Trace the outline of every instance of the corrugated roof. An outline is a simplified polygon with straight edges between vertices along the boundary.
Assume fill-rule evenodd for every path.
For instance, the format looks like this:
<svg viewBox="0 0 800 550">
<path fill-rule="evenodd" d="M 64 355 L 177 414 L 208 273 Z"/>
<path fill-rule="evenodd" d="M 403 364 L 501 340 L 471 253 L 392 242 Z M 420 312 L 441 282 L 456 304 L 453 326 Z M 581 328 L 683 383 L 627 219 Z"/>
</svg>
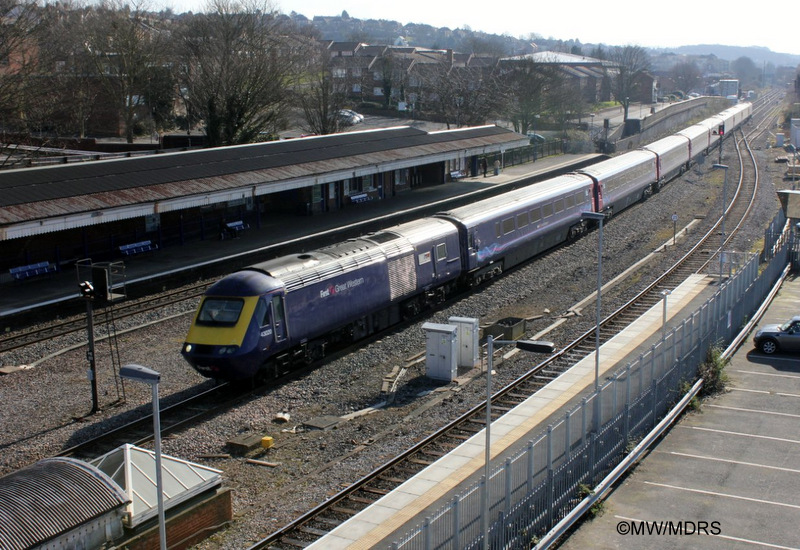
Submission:
<svg viewBox="0 0 800 550">
<path fill-rule="evenodd" d="M 500 146 L 521 146 L 526 138 L 509 130 L 493 126 L 480 127 L 429 133 L 409 127 L 372 130 L 265 143 L 69 165 L 13 170 L 0 173 L 0 226 L 71 215 L 152 203 L 183 197 L 238 190 L 251 191 L 251 187 L 306 178 L 321 178 L 325 175 L 366 170 L 377 174 L 385 164 L 415 159 L 424 164 L 426 157 L 483 148 L 494 151 Z"/>
<path fill-rule="evenodd" d="M 86 522 L 127 505 L 127 497 L 110 478 L 89 464 L 72 458 L 49 458 L 0 478 L 0 549 L 11 550 L 30 548 L 65 533 Z"/>
</svg>

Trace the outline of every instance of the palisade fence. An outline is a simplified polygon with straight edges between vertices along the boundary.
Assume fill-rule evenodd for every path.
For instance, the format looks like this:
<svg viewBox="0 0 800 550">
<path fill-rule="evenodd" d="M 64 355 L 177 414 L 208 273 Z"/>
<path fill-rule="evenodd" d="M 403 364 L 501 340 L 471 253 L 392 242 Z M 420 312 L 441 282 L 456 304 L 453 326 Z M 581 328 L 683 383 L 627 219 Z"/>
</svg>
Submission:
<svg viewBox="0 0 800 550">
<path fill-rule="evenodd" d="M 586 496 L 586 490 L 595 487 L 649 431 L 653 429 L 698 377 L 698 366 L 706 361 L 712 348 L 725 348 L 761 304 L 787 264 L 792 246 L 790 232 L 785 232 L 785 239 L 766 245 L 772 251 L 770 263 L 761 265 L 757 254 L 735 255 L 742 264 L 729 269 L 733 274 L 709 300 L 668 332 L 645 353 L 607 378 L 597 393 L 584 397 L 561 417 L 517 451 L 510 453 L 501 465 L 493 464 L 487 485 L 484 479 L 455 496 L 449 503 L 425 518 L 423 523 L 389 546 L 392 550 L 467 549 L 483 547 L 482 492 L 488 486 L 489 549 L 527 549 L 561 520 Z"/>
</svg>

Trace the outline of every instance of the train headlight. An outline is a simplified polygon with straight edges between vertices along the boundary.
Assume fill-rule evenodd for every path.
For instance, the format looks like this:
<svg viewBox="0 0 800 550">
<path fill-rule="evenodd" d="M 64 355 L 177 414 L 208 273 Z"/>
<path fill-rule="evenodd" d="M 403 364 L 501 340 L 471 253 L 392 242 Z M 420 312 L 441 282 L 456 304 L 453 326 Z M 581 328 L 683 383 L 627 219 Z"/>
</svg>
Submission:
<svg viewBox="0 0 800 550">
<path fill-rule="evenodd" d="M 192 344 L 186 344 L 184 348 L 185 353 L 191 353 L 191 352 L 193 348 Z"/>
<path fill-rule="evenodd" d="M 233 354 L 238 350 L 238 346 L 233 345 L 235 346 L 221 346 L 217 349 L 217 353 L 220 355 Z"/>
</svg>

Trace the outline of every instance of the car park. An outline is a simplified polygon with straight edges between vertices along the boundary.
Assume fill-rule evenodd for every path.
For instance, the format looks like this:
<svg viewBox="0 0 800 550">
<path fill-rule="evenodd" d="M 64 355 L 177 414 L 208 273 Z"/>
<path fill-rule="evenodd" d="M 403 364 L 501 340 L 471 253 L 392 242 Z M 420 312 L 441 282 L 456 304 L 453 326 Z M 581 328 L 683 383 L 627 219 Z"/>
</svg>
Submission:
<svg viewBox="0 0 800 550">
<path fill-rule="evenodd" d="M 757 331 L 753 339 L 754 345 L 757 349 L 766 354 L 773 354 L 779 351 L 786 352 L 793 352 L 800 351 L 800 315 L 792 317 L 787 323 L 779 324 L 773 324 L 767 325 Z"/>
</svg>

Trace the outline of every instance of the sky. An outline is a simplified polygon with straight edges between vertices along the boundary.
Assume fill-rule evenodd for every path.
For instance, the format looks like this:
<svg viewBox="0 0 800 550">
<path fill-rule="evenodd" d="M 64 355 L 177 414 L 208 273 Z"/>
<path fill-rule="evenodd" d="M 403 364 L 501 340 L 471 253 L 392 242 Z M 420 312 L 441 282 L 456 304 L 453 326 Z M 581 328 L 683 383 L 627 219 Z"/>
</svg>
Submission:
<svg viewBox="0 0 800 550">
<path fill-rule="evenodd" d="M 762 9 L 756 4 L 715 3 L 704 1 L 676 2 L 640 2 L 629 0 L 602 2 L 587 0 L 517 0 L 498 5 L 486 0 L 335 0 L 272 0 L 278 10 L 287 14 L 293 11 L 311 18 L 316 15 L 340 15 L 344 9 L 353 18 L 394 20 L 404 23 L 428 24 L 437 27 L 464 28 L 496 34 L 507 34 L 514 37 L 528 37 L 532 33 L 545 38 L 576 39 L 583 43 L 603 43 L 609 45 L 637 45 L 650 48 L 703 44 L 717 44 L 737 46 L 761 46 L 780 53 L 800 54 L 800 40 L 782 20 L 775 18 L 775 9 Z M 202 11 L 206 0 L 161 0 L 176 11 Z M 732 23 L 731 17 L 741 19 Z"/>
</svg>

